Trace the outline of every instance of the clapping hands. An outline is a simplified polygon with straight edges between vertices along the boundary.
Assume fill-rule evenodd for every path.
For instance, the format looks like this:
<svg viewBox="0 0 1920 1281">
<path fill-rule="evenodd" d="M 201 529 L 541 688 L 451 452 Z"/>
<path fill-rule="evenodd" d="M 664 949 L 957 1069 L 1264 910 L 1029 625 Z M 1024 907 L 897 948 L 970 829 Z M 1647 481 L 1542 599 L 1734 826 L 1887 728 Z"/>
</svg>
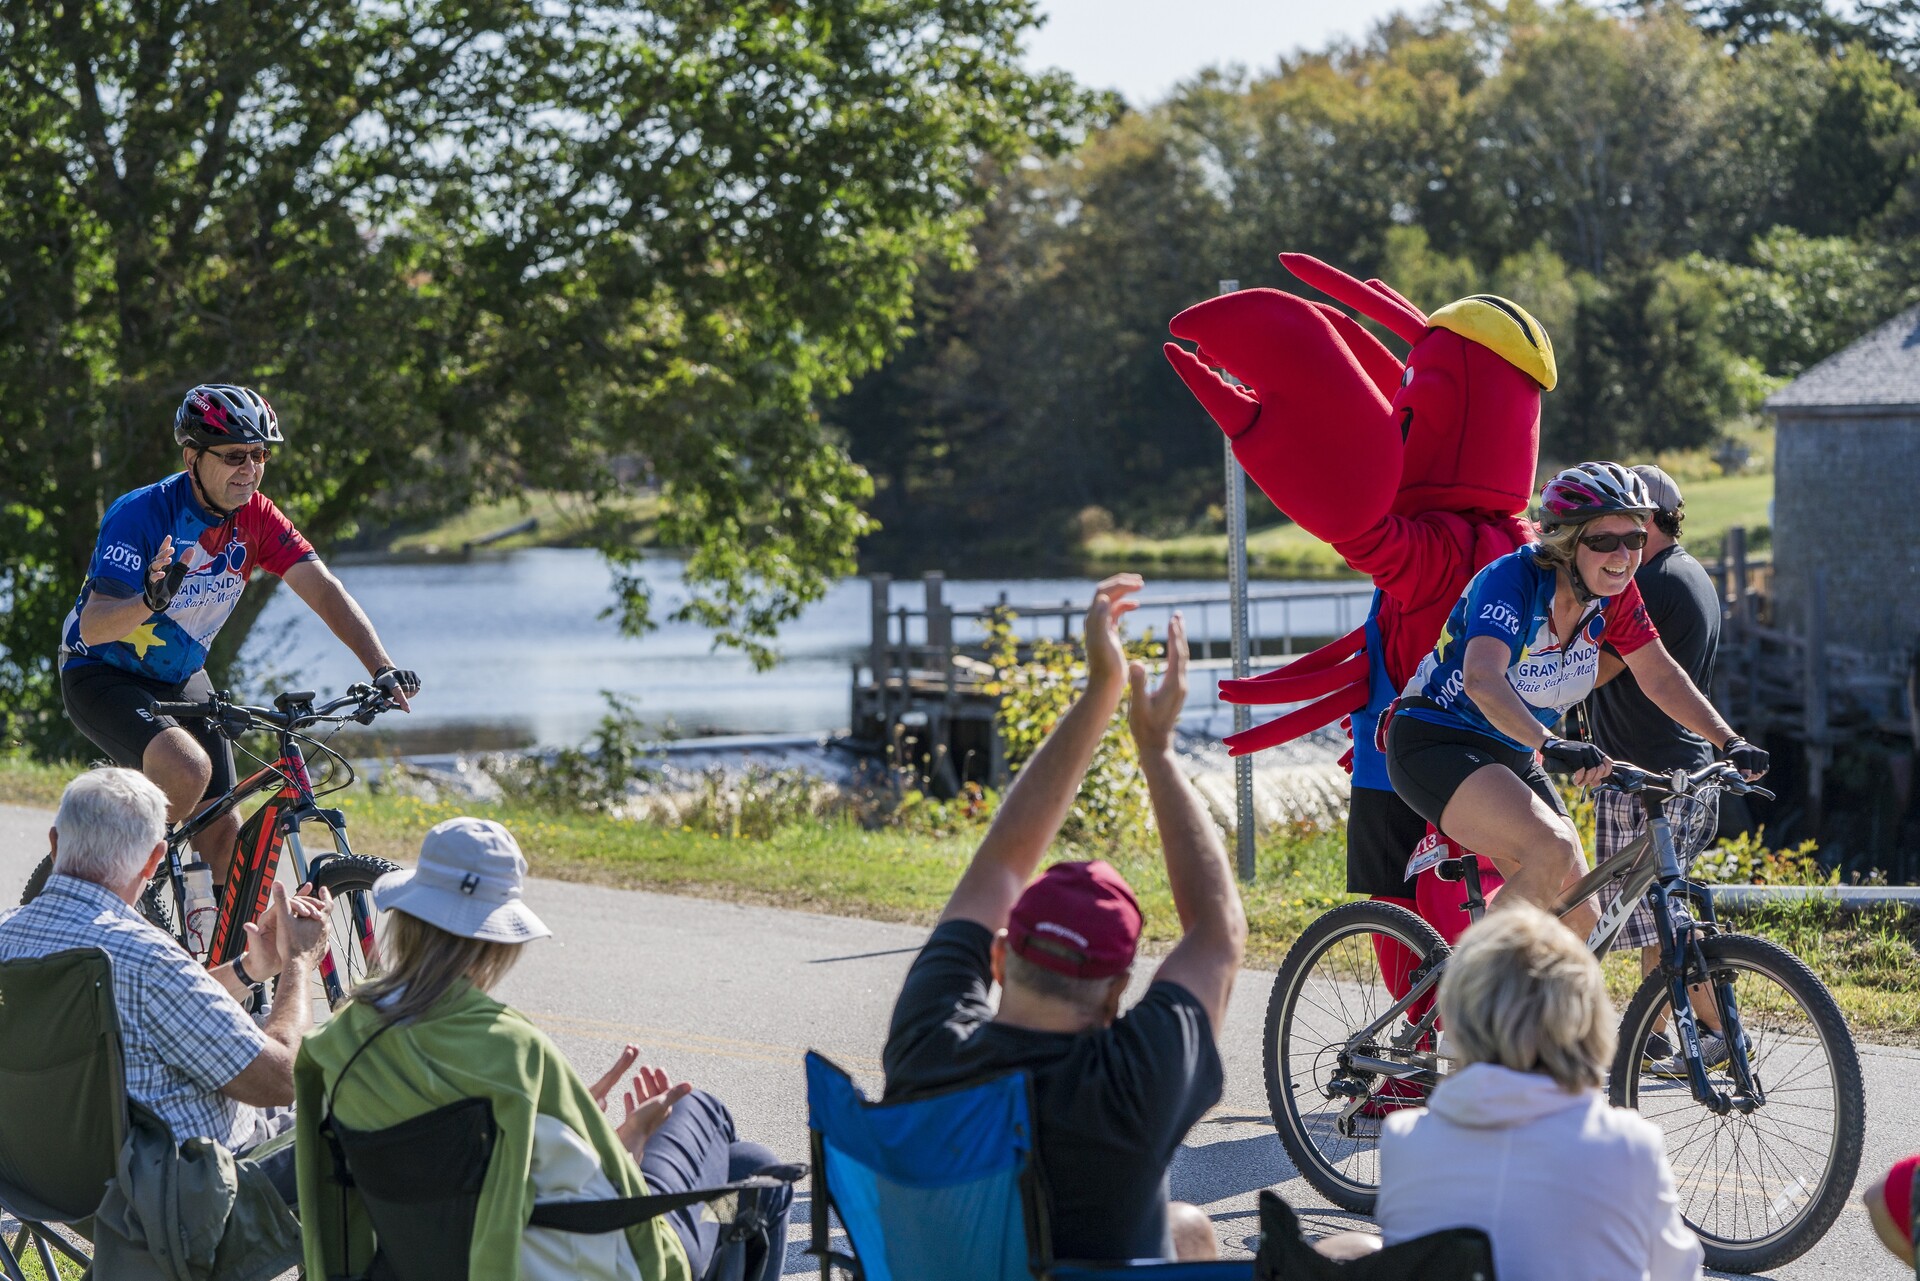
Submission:
<svg viewBox="0 0 1920 1281">
<path fill-rule="evenodd" d="M 1171 618 L 1167 635 L 1165 668 L 1158 686 L 1149 692 L 1146 664 L 1134 662 L 1127 667 L 1131 690 L 1128 711 L 1129 729 L 1142 756 L 1168 751 L 1181 715 L 1187 693 L 1187 669 L 1189 654 L 1183 617 L 1176 613 Z"/>
<path fill-rule="evenodd" d="M 1087 657 L 1089 693 L 1109 696 L 1116 704 L 1126 681 L 1127 663 L 1119 625 L 1120 619 L 1138 607 L 1138 601 L 1128 598 L 1144 585 L 1139 574 L 1123 573 L 1108 577 L 1099 584 L 1085 620 L 1084 638 Z"/>
<path fill-rule="evenodd" d="M 278 975 L 293 956 L 316 957 L 327 941 L 326 916 L 331 903 L 331 892 L 323 888 L 316 892 L 310 884 L 302 885 L 297 893 L 290 896 L 283 885 L 274 883 L 268 905 L 257 922 L 246 922 L 244 927 L 248 937 L 245 959 L 249 973 L 258 980 Z"/>
</svg>

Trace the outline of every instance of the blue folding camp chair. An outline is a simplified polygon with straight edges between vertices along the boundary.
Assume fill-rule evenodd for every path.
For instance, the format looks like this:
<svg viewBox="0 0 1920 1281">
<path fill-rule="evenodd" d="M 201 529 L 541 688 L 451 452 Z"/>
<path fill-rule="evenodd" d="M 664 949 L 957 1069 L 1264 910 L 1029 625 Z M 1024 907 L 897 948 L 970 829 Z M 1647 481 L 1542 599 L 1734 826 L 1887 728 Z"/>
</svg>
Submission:
<svg viewBox="0 0 1920 1281">
<path fill-rule="evenodd" d="M 1027 1075 L 1013 1074 L 892 1104 L 869 1102 L 848 1075 L 815 1052 L 806 1055 L 809 1119 L 813 1149 L 812 1244 L 824 1281 L 831 1281 L 836 1266 L 858 1281 L 1113 1281 L 1149 1277 L 1154 1281 L 1252 1281 L 1251 1260 L 1197 1263 L 1056 1264 L 1051 1256 L 1044 1198 L 1040 1196 Z M 838 1213 L 851 1248 L 844 1253 L 830 1249 L 829 1209 Z"/>
</svg>

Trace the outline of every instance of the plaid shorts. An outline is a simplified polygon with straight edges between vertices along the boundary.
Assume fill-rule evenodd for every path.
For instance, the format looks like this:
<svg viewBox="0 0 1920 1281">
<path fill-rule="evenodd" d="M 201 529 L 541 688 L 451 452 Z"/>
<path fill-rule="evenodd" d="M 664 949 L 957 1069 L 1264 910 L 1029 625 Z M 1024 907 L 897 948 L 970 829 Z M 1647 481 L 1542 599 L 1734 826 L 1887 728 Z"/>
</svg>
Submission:
<svg viewBox="0 0 1920 1281">
<path fill-rule="evenodd" d="M 1602 788 L 1593 793 L 1595 809 L 1595 865 L 1623 849 L 1641 834 L 1645 827 L 1645 814 L 1639 798 L 1611 788 Z M 1634 909 L 1610 944 L 1610 950 L 1653 946 L 1659 942 L 1651 905 L 1644 900 Z M 1610 885 L 1601 889 L 1596 897 L 1596 905 L 1603 914 L 1612 908 L 1619 896 L 1617 887 Z M 1691 919 L 1683 902 L 1677 899 L 1672 903 L 1676 919 Z M 1709 802 L 1717 816 L 1717 796 L 1715 792 Z"/>
</svg>

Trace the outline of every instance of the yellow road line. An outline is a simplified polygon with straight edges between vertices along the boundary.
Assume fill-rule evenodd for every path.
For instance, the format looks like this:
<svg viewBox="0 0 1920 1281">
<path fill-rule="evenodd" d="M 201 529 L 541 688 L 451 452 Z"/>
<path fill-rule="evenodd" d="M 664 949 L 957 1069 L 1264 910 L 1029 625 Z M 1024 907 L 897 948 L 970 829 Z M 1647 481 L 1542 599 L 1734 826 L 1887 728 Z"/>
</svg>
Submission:
<svg viewBox="0 0 1920 1281">
<path fill-rule="evenodd" d="M 522 1010 L 537 1024 L 551 1031 L 558 1031 L 596 1041 L 623 1045 L 630 1042 L 644 1045 L 648 1049 L 671 1049 L 713 1057 L 799 1066 L 807 1047 L 718 1036 L 678 1029 L 620 1023 L 542 1011 L 526 1010 Z M 854 1070 L 882 1072 L 882 1064 L 873 1058 L 836 1054 L 832 1056 L 837 1063 Z"/>
</svg>

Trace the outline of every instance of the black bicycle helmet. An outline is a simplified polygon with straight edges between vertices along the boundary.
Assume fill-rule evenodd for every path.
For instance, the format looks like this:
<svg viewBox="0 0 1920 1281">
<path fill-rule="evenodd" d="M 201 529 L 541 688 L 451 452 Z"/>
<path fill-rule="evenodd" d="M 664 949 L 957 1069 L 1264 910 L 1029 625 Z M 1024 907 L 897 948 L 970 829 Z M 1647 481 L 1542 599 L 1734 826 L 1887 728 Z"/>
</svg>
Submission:
<svg viewBox="0 0 1920 1281">
<path fill-rule="evenodd" d="M 176 414 L 174 428 L 175 441 L 182 446 L 203 449 L 235 444 L 278 444 L 284 441 L 274 410 L 262 396 L 248 388 L 227 384 L 200 384 L 187 394 Z"/>
<path fill-rule="evenodd" d="M 1649 518 L 1657 509 L 1644 480 L 1635 472 L 1615 462 L 1587 462 L 1561 471 L 1547 482 L 1540 495 L 1540 523 L 1548 530 L 1612 514 L 1634 514 Z"/>
</svg>

